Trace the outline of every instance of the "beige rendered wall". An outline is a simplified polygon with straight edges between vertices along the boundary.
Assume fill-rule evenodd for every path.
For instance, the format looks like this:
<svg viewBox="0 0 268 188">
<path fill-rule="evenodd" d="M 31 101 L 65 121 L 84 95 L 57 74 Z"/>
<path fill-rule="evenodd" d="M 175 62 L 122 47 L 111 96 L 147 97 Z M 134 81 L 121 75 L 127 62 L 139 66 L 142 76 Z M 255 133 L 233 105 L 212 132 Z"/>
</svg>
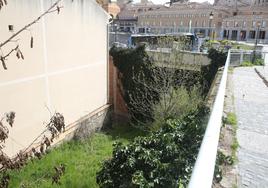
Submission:
<svg viewBox="0 0 268 188">
<path fill-rule="evenodd" d="M 10 56 L 7 61 L 8 71 L 0 67 L 0 111 L 1 117 L 5 112 L 16 111 L 16 117 L 14 127 L 10 129 L 10 136 L 6 143 L 5 152 L 11 156 L 28 145 L 31 141 L 45 129 L 44 122 L 48 122 L 50 115 L 49 108 L 52 113 L 58 111 L 64 115 L 67 124 L 71 123 L 83 116 L 106 104 L 107 100 L 107 23 L 108 15 L 92 0 L 64 0 L 59 4 L 64 7 L 58 15 L 57 12 L 49 14 L 32 27 L 29 31 L 25 31 L 17 37 L 20 48 L 25 57 L 25 60 L 17 59 L 15 55 Z M 3 7 L 0 13 L 0 44 L 12 34 L 8 30 L 8 25 L 13 24 L 15 32 L 38 16 L 48 8 L 55 1 L 41 0 L 9 0 L 7 6 Z M 5 46 L 1 49 L 4 54 L 17 45 L 15 41 Z M 30 49 L 30 40 L 31 34 L 34 38 L 34 48 Z"/>
</svg>

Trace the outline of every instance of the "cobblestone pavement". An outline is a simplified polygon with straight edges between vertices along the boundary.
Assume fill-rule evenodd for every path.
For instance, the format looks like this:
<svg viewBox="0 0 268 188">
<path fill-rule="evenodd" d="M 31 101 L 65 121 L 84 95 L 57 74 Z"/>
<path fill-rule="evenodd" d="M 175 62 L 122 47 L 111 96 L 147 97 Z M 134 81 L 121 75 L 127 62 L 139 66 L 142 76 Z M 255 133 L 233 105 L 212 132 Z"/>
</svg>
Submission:
<svg viewBox="0 0 268 188">
<path fill-rule="evenodd" d="M 234 98 L 235 109 L 238 120 L 237 138 L 240 146 L 238 150 L 238 160 L 239 180 L 238 187 L 263 188 L 268 188 L 268 88 L 256 73 L 253 67 L 241 67 L 235 69 L 233 74 Z"/>
</svg>

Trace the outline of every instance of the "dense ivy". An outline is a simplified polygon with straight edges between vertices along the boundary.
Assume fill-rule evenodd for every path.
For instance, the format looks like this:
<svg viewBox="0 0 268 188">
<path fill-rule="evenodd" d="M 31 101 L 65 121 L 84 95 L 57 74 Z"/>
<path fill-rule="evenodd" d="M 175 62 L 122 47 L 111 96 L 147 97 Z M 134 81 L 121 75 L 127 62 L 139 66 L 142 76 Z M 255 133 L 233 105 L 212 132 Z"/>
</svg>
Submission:
<svg viewBox="0 0 268 188">
<path fill-rule="evenodd" d="M 158 131 L 146 137 L 138 137 L 131 143 L 125 146 L 121 143 L 116 143 L 114 146 L 112 158 L 104 162 L 103 167 L 97 175 L 97 183 L 102 187 L 107 188 L 114 187 L 121 188 L 144 187 L 178 187 L 178 185 L 187 185 L 191 171 L 197 155 L 204 132 L 203 120 L 207 112 L 206 108 L 189 115 L 180 120 L 170 120 Z"/>
<path fill-rule="evenodd" d="M 201 73 L 202 71 L 203 79 L 204 91 L 207 92 L 208 92 L 217 72 L 219 67 L 224 66 L 225 62 L 226 62 L 227 54 L 226 52 L 217 50 L 213 48 L 210 48 L 208 52 L 208 56 L 211 60 L 211 63 L 207 66 L 202 67 Z"/>
<path fill-rule="evenodd" d="M 174 71 L 174 73 L 169 74 L 166 72 L 171 71 L 167 68 L 154 66 L 153 62 L 151 60 L 145 50 L 145 46 L 141 46 L 131 49 L 122 49 L 113 47 L 110 51 L 110 53 L 113 58 L 114 65 L 118 68 L 119 72 L 118 76 L 120 81 L 122 85 L 121 92 L 124 99 L 127 105 L 130 114 L 132 119 L 133 124 L 137 124 L 136 120 L 148 123 L 148 126 L 153 120 L 153 105 L 159 102 L 160 97 L 161 93 L 158 88 L 166 88 L 166 92 L 169 88 L 165 85 L 176 88 L 176 87 L 183 86 L 190 90 L 193 86 L 198 85 L 198 87 L 202 89 L 206 87 L 200 87 L 200 83 L 204 83 L 202 73 L 197 71 L 182 70 L 178 69 Z M 144 103 L 141 105 L 137 104 L 133 105 L 131 98 L 137 98 L 141 96 L 145 95 L 145 92 L 147 97 L 146 100 L 134 101 Z M 142 83 L 136 82 L 138 81 L 133 78 L 138 75 L 142 77 Z M 155 78 L 156 75 L 161 75 L 162 72 L 166 75 L 172 76 L 172 78 L 163 76 L 160 78 Z M 150 110 L 145 110 L 141 112 L 138 108 L 143 105 Z M 154 90 L 152 83 L 157 85 Z M 150 86 L 145 88 L 145 85 Z M 170 80 L 174 80 L 171 83 Z M 170 82 L 167 84 L 165 83 Z"/>
<path fill-rule="evenodd" d="M 131 101 L 131 95 L 136 96 L 142 95 L 145 91 L 144 85 L 140 83 L 135 82 L 134 76 L 138 75 L 143 75 L 143 79 L 148 82 L 152 82 L 153 79 L 152 74 L 152 63 L 149 58 L 149 57 L 145 51 L 145 46 L 141 46 L 134 49 L 124 49 L 113 47 L 110 51 L 110 53 L 113 58 L 114 65 L 118 68 L 119 72 L 118 76 L 121 82 L 122 86 L 121 92 L 127 105 L 128 109 L 133 116 L 141 121 L 151 121 L 150 117 L 152 117 L 152 110 L 149 110 L 146 115 L 138 112 L 135 105 L 131 104 L 130 99 Z M 151 98 L 147 100 L 159 100 L 159 94 L 153 91 L 149 91 Z M 149 108 L 151 108 L 150 103 L 152 101 L 147 101 Z"/>
</svg>

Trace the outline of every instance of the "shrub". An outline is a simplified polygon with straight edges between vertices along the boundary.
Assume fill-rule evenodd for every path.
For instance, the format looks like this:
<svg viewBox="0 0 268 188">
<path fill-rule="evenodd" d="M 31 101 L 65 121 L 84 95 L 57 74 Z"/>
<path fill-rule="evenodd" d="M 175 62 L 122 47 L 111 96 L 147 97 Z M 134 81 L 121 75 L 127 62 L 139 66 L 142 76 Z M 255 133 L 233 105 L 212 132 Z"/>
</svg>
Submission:
<svg viewBox="0 0 268 188">
<path fill-rule="evenodd" d="M 264 60 L 260 58 L 258 58 L 254 61 L 256 62 L 246 61 L 245 61 L 240 65 L 245 67 L 256 66 L 264 66 Z"/>
<path fill-rule="evenodd" d="M 171 119 L 175 119 L 173 118 L 179 119 L 185 116 L 191 112 L 192 111 L 196 111 L 199 107 L 203 105 L 203 100 L 204 98 L 201 93 L 201 89 L 195 86 L 188 90 L 187 89 L 187 88 L 183 86 L 175 88 L 173 87 L 168 91 L 160 96 L 160 101 L 156 104 L 153 107 L 153 113 L 155 122 L 154 122 L 152 127 L 151 129 L 157 130 L 164 124 L 166 120 Z"/>
<path fill-rule="evenodd" d="M 133 143 L 125 146 L 120 143 L 116 143 L 114 146 L 112 158 L 104 162 L 103 167 L 100 172 L 97 173 L 97 183 L 102 187 L 117 187 L 121 188 L 142 187 L 178 187 L 178 185 L 186 185 L 188 183 L 189 179 L 203 135 L 204 131 L 204 126 L 202 126 L 202 120 L 207 111 L 204 109 L 196 113 L 192 113 L 181 120 L 168 120 L 161 130 L 153 133 L 149 136 L 136 138 Z"/>
<path fill-rule="evenodd" d="M 263 66 L 264 64 L 264 60 L 260 58 L 257 58 L 255 61 L 254 65 L 258 65 Z"/>
</svg>

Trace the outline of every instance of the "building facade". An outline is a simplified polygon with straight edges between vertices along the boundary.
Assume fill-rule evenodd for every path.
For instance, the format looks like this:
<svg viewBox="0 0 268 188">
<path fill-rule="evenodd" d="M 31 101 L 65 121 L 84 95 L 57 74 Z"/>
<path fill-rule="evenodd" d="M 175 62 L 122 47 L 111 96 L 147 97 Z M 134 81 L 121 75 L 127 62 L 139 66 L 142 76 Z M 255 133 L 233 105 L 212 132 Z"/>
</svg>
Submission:
<svg viewBox="0 0 268 188">
<path fill-rule="evenodd" d="M 107 35 L 108 19 L 109 15 L 93 0 L 78 0 L 74 1 L 61 1 L 62 8 L 59 14 L 53 12 L 43 18 L 31 27 L 29 31 L 26 30 L 13 40 L 19 39 L 18 43 L 24 56 L 24 60 L 17 58 L 15 54 L 11 54 L 6 61 L 7 67 L 7 71 L 0 67 L 0 95 L 2 99 L 0 102 L 0 112 L 2 118 L 6 112 L 14 111 L 16 115 L 14 126 L 9 131 L 9 139 L 6 141 L 4 150 L 9 156 L 13 156 L 20 150 L 26 147 L 39 135 L 46 129 L 46 122 L 48 123 L 51 117 L 56 111 L 63 114 L 67 126 L 71 124 L 106 105 L 108 101 L 108 39 Z M 8 5 L 1 9 L 0 14 L 0 39 L 1 43 L 10 37 L 12 33 L 8 29 L 8 25 L 13 24 L 15 32 L 33 20 L 51 6 L 51 2 L 44 0 L 9 0 Z M 7 53 L 18 44 L 11 42 L 1 48 L 0 56 Z M 30 47 L 30 41 L 31 35 L 33 38 L 33 48 Z"/>
<path fill-rule="evenodd" d="M 143 13 L 146 12 L 151 12 L 151 11 L 160 9 L 160 8 L 164 6 L 160 5 L 156 5 L 151 2 L 152 1 L 143 0 L 139 3 L 131 4 L 133 3 L 125 4 L 123 5 L 119 3 L 121 7 L 121 10 L 117 17 L 116 21 L 115 19 L 115 23 L 117 26 L 119 31 L 129 32 L 133 33 L 137 33 L 138 16 Z"/>
<path fill-rule="evenodd" d="M 256 0 L 252 2 L 251 6 L 244 7 L 240 7 L 237 11 L 237 15 L 227 18 L 226 17 L 223 21 L 222 34 L 222 39 L 227 39 L 241 41 L 255 42 L 264 43 L 268 43 L 268 1 L 264 0 Z"/>
<path fill-rule="evenodd" d="M 229 10 L 219 8 L 207 3 L 175 3 L 170 7 L 164 7 L 158 10 L 143 13 L 138 16 L 138 27 L 141 32 L 143 30 L 140 28 L 145 28 L 144 31 L 148 30 L 152 33 L 156 33 L 160 34 L 167 33 L 173 33 L 188 32 L 195 33 L 203 37 L 209 37 L 219 38 L 222 26 L 222 20 L 227 17 L 231 14 Z"/>
<path fill-rule="evenodd" d="M 241 41 L 250 41 L 252 42 L 259 38 L 259 42 L 263 43 L 267 43 L 268 41 L 268 15 L 240 15 L 225 19 L 224 20 L 223 22 L 222 39 L 227 39 Z"/>
</svg>

